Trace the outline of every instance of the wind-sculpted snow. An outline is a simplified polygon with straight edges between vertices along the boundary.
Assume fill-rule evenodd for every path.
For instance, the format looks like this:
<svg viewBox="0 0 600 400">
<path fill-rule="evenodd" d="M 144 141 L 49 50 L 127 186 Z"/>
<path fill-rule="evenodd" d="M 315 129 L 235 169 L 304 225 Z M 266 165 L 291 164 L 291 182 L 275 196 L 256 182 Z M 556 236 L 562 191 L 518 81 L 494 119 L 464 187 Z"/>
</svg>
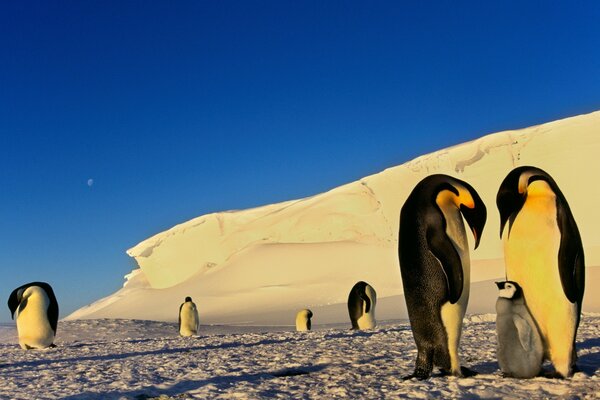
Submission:
<svg viewBox="0 0 600 400">
<path fill-rule="evenodd" d="M 111 320 L 89 320 L 59 322 L 58 347 L 42 351 L 22 351 L 7 328 L 0 330 L 0 371 L 2 378 L 0 398 L 23 399 L 170 399 L 265 399 L 428 398 L 500 398 L 523 399 L 568 398 L 593 399 L 600 396 L 600 316 L 584 315 L 577 339 L 580 372 L 565 380 L 538 378 L 523 380 L 501 377 L 495 356 L 496 339 L 494 322 L 485 317 L 468 319 L 464 325 L 462 345 L 462 363 L 478 371 L 478 376 L 462 379 L 436 375 L 425 381 L 403 381 L 401 377 L 412 372 L 416 350 L 409 325 L 401 322 L 388 322 L 372 331 L 352 331 L 344 327 L 317 327 L 317 331 L 299 332 L 252 327 L 202 327 L 198 337 L 184 338 L 177 336 L 177 324 L 145 321 Z"/>
<path fill-rule="evenodd" d="M 203 323 L 258 323 L 257 315 L 271 317 L 260 323 L 287 324 L 299 309 L 316 309 L 346 302 L 348 292 L 354 283 L 361 280 L 369 282 L 376 290 L 380 299 L 403 294 L 396 251 L 400 208 L 415 184 L 428 175 L 436 173 L 448 174 L 469 182 L 479 193 L 488 209 L 488 217 L 479 248 L 471 253 L 471 282 L 476 283 L 504 277 L 502 244 L 499 235 L 499 218 L 495 205 L 497 189 L 507 173 L 517 166 L 532 165 L 542 168 L 552 175 L 568 200 L 582 237 L 588 271 L 600 267 L 600 188 L 596 176 L 600 168 L 600 111 L 520 130 L 501 132 L 422 156 L 406 163 L 311 197 L 246 210 L 212 213 L 183 223 L 143 241 L 128 251 L 141 268 L 128 274 L 124 289 L 74 313 L 67 318 L 135 318 L 174 321 L 178 314 L 174 310 L 186 295 L 197 299 Z M 584 311 L 600 311 L 598 297 L 588 290 L 583 306 Z M 496 291 L 491 287 L 482 301 L 492 307 L 477 312 L 492 312 Z M 597 273 L 591 273 L 596 280 L 587 280 L 587 286 L 600 284 Z M 393 318 L 405 317 L 396 313 Z"/>
</svg>

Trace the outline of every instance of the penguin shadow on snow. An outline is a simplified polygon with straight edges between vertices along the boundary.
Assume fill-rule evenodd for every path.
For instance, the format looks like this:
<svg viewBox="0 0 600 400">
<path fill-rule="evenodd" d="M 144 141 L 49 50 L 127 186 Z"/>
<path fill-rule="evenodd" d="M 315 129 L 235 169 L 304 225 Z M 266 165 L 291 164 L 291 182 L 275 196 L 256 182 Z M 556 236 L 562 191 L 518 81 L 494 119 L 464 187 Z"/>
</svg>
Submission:
<svg viewBox="0 0 600 400">
<path fill-rule="evenodd" d="M 245 382 L 250 383 L 259 383 L 260 381 L 272 379 L 285 379 L 289 378 L 293 379 L 298 376 L 306 375 L 321 371 L 328 367 L 328 364 L 315 365 L 296 368 L 290 368 L 273 371 L 261 372 L 252 374 L 216 376 L 207 379 L 195 380 L 187 380 L 178 382 L 167 388 L 159 388 L 155 386 L 148 386 L 144 388 L 131 391 L 116 391 L 101 393 L 85 392 L 75 395 L 65 397 L 62 399 L 74 400 L 119 399 L 124 398 L 141 399 L 147 399 L 156 398 L 160 396 L 176 396 L 190 391 L 197 390 L 208 385 L 216 386 L 220 390 L 230 388 L 232 385 Z M 264 395 L 272 395 L 271 390 Z"/>
<path fill-rule="evenodd" d="M 592 352 L 578 356 L 577 365 L 580 371 L 590 376 L 594 376 L 596 372 L 600 369 L 600 350 Z M 600 338 L 591 338 L 577 344 L 578 351 L 583 350 L 589 349 L 600 348 Z"/>
<path fill-rule="evenodd" d="M 214 345 L 209 345 L 190 347 L 180 347 L 169 349 L 150 350 L 146 351 L 100 355 L 77 357 L 39 360 L 18 362 L 3 364 L 3 368 L 15 368 L 48 366 L 50 369 L 54 363 L 94 361 L 108 361 L 125 359 L 127 358 L 154 355 L 165 355 L 183 353 L 187 353 L 195 351 L 214 350 L 241 347 L 250 347 L 275 344 L 288 343 L 291 341 L 300 341 L 303 339 L 293 339 L 287 338 L 285 339 L 267 339 L 252 343 L 237 342 Z"/>
<path fill-rule="evenodd" d="M 387 327 L 383 326 L 378 326 L 374 328 L 369 330 L 359 330 L 351 329 L 339 331 L 335 333 L 330 333 L 325 335 L 323 339 L 335 339 L 353 337 L 370 337 L 379 334 L 398 332 L 411 331 L 410 327 L 406 326 Z"/>
</svg>

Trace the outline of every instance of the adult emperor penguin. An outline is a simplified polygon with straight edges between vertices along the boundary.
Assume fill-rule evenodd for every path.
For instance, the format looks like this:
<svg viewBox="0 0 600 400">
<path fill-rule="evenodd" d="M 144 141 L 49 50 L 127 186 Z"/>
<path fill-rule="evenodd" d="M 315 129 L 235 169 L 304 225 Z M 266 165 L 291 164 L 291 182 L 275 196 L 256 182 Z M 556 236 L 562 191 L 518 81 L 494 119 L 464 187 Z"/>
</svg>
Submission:
<svg viewBox="0 0 600 400">
<path fill-rule="evenodd" d="M 461 366 L 458 351 L 464 314 L 468 303 L 470 278 L 470 261 L 467 237 L 463 220 L 463 216 L 472 230 L 475 240 L 474 248 L 478 246 L 486 220 L 486 207 L 477 192 L 468 183 L 446 175 L 437 174 L 426 177 L 418 183 L 408 197 L 401 210 L 399 237 L 399 259 L 404 291 L 410 322 L 418 352 L 414 373 L 404 378 L 428 379 L 435 365 L 445 374 L 450 373 L 456 376 L 471 375 L 475 372 Z"/>
<path fill-rule="evenodd" d="M 312 311 L 308 309 L 304 309 L 299 311 L 296 315 L 296 330 L 299 331 L 306 331 L 311 330 L 311 319 L 313 315 Z"/>
<path fill-rule="evenodd" d="M 543 355 L 543 343 L 535 322 L 525 304 L 522 289 L 515 281 L 496 282 L 499 289 L 499 295 L 496 305 L 496 325 L 498 341 L 497 353 L 499 366 L 505 376 L 520 378 L 531 378 L 537 376 L 542 369 Z"/>
<path fill-rule="evenodd" d="M 553 179 L 548 173 L 536 167 L 524 166 L 515 169 L 508 174 L 500 186 L 497 196 L 497 204 L 500 214 L 501 223 L 500 234 L 504 242 L 504 251 L 507 279 L 518 283 L 522 288 L 526 304 L 537 324 L 544 343 L 545 357 L 551 361 L 555 369 L 557 377 L 567 377 L 572 375 L 576 362 L 575 339 L 580 317 L 585 279 L 583 246 L 578 229 L 566 199 Z"/>
<path fill-rule="evenodd" d="M 12 318 L 16 320 L 19 341 L 19 345 L 24 349 L 41 349 L 53 346 L 54 339 L 56 334 L 59 309 L 57 301 L 53 290 L 49 284 L 44 282 L 31 282 L 14 289 L 10 295 L 8 301 L 8 306 L 11 312 Z"/>
<path fill-rule="evenodd" d="M 199 317 L 198 313 L 197 308 L 191 297 L 187 296 L 185 299 L 184 303 L 181 304 L 179 310 L 179 332 L 181 336 L 189 336 L 196 335 L 198 331 L 199 327 Z"/>
<path fill-rule="evenodd" d="M 376 326 L 375 310 L 376 304 L 376 291 L 367 283 L 359 280 L 353 287 L 350 292 L 348 299 L 348 309 L 352 327 L 352 329 L 356 329 L 360 330 L 371 329 Z"/>
</svg>

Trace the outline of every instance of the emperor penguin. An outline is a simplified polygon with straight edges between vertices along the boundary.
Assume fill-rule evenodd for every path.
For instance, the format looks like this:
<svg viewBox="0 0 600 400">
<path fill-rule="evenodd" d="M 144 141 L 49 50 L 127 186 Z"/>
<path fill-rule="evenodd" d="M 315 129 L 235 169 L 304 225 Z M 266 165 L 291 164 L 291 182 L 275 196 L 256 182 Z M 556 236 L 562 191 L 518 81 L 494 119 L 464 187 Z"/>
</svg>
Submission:
<svg viewBox="0 0 600 400">
<path fill-rule="evenodd" d="M 19 344 L 24 349 L 42 349 L 54 346 L 54 340 L 56 335 L 59 312 L 58 304 L 52 288 L 48 283 L 42 282 L 31 282 L 14 289 L 10 295 L 8 301 L 8 306 L 11 312 L 11 317 L 16 320 Z"/>
<path fill-rule="evenodd" d="M 496 325 L 498 342 L 497 353 L 499 365 L 504 375 L 516 378 L 531 378 L 536 376 L 541 372 L 543 359 L 543 343 L 537 327 L 525 303 L 522 290 L 516 282 L 507 281 L 503 282 L 496 282 L 499 290 L 499 296 L 496 303 Z"/>
<path fill-rule="evenodd" d="M 199 327 L 199 317 L 198 313 L 197 308 L 191 297 L 187 296 L 185 299 L 184 303 L 181 304 L 179 310 L 179 332 L 181 336 L 189 336 L 196 335 L 198 331 Z"/>
<path fill-rule="evenodd" d="M 304 309 L 299 311 L 296 315 L 296 330 L 299 331 L 307 331 L 311 330 L 311 319 L 313 315 L 312 311 L 308 309 Z"/>
<path fill-rule="evenodd" d="M 575 340 L 580 318 L 585 279 L 583 246 L 577 226 L 565 197 L 554 180 L 547 172 L 533 166 L 523 166 L 512 170 L 501 183 L 497 196 L 497 204 L 500 214 L 500 234 L 503 239 L 505 263 L 507 279 L 519 283 L 523 291 L 525 302 L 539 329 L 544 345 L 545 357 L 552 362 L 557 377 L 570 377 L 574 371 L 576 360 Z"/>
<path fill-rule="evenodd" d="M 359 280 L 353 287 L 350 292 L 348 299 L 348 309 L 352 327 L 352 329 L 358 330 L 373 329 L 376 325 L 375 311 L 376 301 L 376 293 L 373 287 L 367 283 Z"/>
<path fill-rule="evenodd" d="M 407 310 L 418 352 L 414 373 L 404 378 L 428 379 L 434 366 L 438 366 L 444 375 L 450 373 L 455 376 L 474 375 L 473 371 L 461 366 L 458 352 L 463 320 L 469 297 L 470 273 L 469 247 L 463 219 L 467 221 L 475 240 L 474 248 L 478 246 L 486 220 L 486 207 L 477 192 L 466 182 L 446 175 L 436 174 L 425 178 L 417 184 L 406 200 L 401 210 L 399 236 L 399 260 Z"/>
</svg>

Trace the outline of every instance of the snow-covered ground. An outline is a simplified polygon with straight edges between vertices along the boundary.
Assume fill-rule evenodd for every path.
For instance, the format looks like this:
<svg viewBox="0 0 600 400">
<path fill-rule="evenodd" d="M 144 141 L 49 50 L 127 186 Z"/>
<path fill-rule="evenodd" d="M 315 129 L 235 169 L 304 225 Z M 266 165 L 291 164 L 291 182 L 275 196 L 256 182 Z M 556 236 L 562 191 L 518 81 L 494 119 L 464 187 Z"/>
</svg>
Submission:
<svg viewBox="0 0 600 400">
<path fill-rule="evenodd" d="M 94 320 L 60 321 L 56 348 L 39 351 L 23 351 L 17 346 L 14 328 L 8 325 L 0 326 L 0 399 L 147 399 L 151 398 L 200 399 L 302 399 L 457 398 L 521 398 L 534 399 L 557 398 L 600 399 L 600 314 L 584 314 L 577 338 L 580 371 L 567 380 L 540 378 L 520 380 L 501 377 L 495 357 L 496 335 L 493 315 L 479 315 L 468 317 L 463 330 L 462 351 L 463 364 L 480 372 L 476 377 L 462 379 L 435 376 L 425 381 L 403 381 L 401 377 L 412 372 L 416 350 L 408 322 L 399 321 L 384 322 L 374 330 L 360 332 L 348 330 L 349 324 L 316 326 L 316 330 L 309 332 L 294 332 L 292 327 L 255 327 L 203 326 L 200 336 L 191 338 L 178 337 L 174 323 L 130 320 Z"/>
</svg>

